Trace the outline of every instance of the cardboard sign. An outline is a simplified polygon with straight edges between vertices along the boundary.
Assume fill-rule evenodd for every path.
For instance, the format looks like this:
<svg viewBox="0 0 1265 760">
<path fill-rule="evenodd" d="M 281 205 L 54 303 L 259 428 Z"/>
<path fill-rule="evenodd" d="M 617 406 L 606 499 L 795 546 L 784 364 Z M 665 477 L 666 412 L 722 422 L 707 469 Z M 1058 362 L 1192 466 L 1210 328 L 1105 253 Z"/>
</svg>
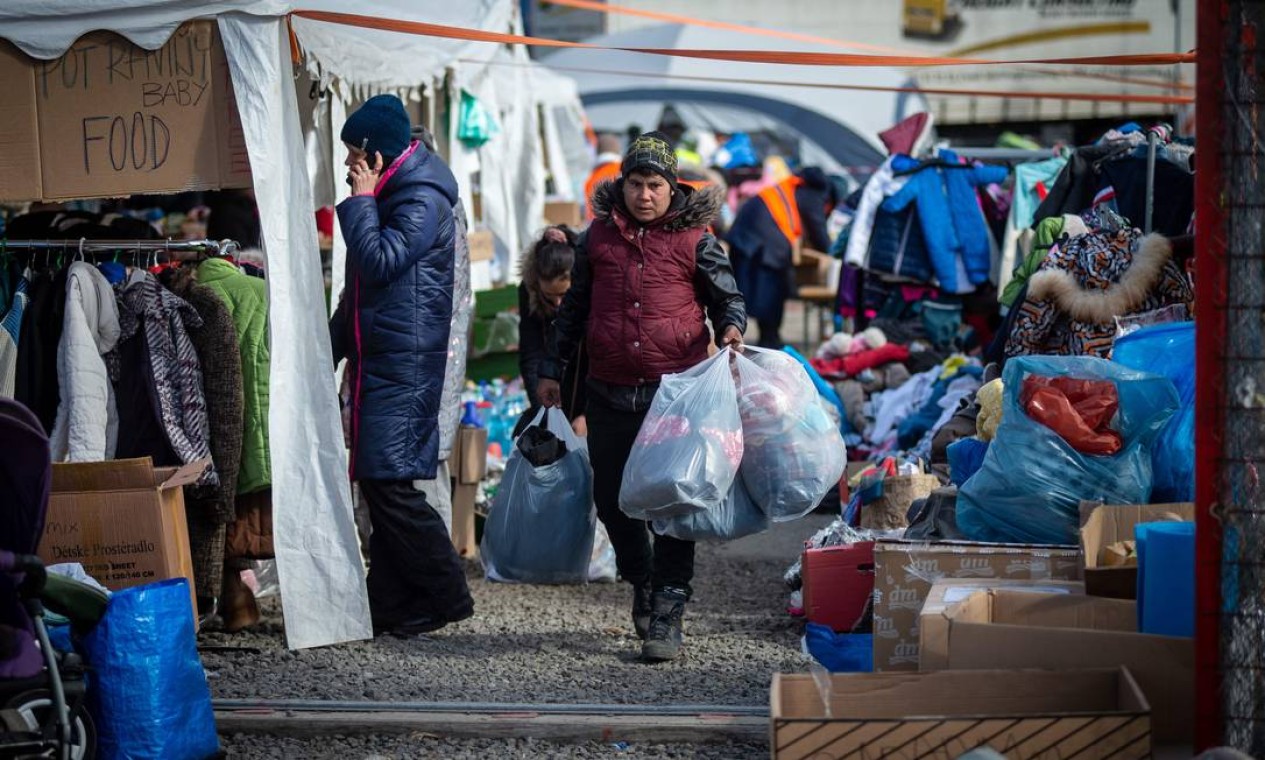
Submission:
<svg viewBox="0 0 1265 760">
<path fill-rule="evenodd" d="M 0 200 L 58 200 L 250 186 L 249 164 L 224 52 L 214 23 L 201 21 L 184 25 L 158 50 L 148 51 L 113 33 L 98 32 L 82 36 L 61 58 L 45 61 L 33 60 L 8 47 L 0 58 L 0 73 L 18 97 L 5 105 L 15 112 L 0 132 L 0 167 L 21 166 L 23 171 L 0 174 Z"/>
</svg>

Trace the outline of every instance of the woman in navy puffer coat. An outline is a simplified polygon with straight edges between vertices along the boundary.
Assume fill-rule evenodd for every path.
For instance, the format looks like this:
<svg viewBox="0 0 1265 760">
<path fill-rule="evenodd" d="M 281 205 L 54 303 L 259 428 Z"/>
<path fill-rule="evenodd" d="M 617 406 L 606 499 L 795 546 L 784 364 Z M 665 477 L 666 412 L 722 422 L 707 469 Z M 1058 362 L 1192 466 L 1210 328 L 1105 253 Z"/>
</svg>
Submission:
<svg viewBox="0 0 1265 760">
<path fill-rule="evenodd" d="M 410 139 L 410 122 L 398 98 L 378 95 L 350 117 L 341 135 L 348 148 L 352 196 L 337 206 L 338 217 L 347 246 L 346 289 L 330 326 L 335 362 L 347 357 L 351 381 L 351 473 L 369 507 L 372 527 L 368 589 L 375 632 L 422 634 L 471 616 L 473 609 L 463 571 L 443 522 L 413 481 L 435 478 L 439 443 L 438 414 L 446 367 L 453 294 L 454 236 L 459 233 L 452 213 L 459 196 L 455 179 L 441 159 Z"/>
</svg>

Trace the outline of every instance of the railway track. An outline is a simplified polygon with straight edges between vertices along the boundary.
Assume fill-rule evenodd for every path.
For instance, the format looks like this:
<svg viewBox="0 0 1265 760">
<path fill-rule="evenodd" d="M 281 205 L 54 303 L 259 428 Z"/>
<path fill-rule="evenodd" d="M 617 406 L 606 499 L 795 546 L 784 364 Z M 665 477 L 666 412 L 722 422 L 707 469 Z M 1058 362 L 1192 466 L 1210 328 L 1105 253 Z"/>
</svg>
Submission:
<svg viewBox="0 0 1265 760">
<path fill-rule="evenodd" d="M 417 733 L 454 738 L 530 738 L 559 741 L 702 742 L 745 741 L 767 737 L 770 726 L 767 706 L 576 704 L 529 704 L 452 702 L 446 703 L 292 700 L 217 699 L 213 701 L 218 729 L 223 733 L 267 734 L 277 736 L 311 737 L 315 735 Z"/>
</svg>

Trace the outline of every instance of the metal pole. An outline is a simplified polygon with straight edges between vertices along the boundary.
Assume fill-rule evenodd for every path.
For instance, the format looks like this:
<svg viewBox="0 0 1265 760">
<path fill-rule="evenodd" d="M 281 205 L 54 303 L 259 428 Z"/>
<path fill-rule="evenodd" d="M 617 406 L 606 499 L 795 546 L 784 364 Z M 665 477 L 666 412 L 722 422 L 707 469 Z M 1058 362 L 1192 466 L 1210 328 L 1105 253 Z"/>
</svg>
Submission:
<svg viewBox="0 0 1265 760">
<path fill-rule="evenodd" d="M 1145 217 L 1143 231 L 1148 234 L 1153 231 L 1154 184 L 1158 141 L 1158 134 L 1152 129 L 1147 132 L 1148 149 L 1147 154 L 1147 170 L 1145 204 Z"/>
</svg>

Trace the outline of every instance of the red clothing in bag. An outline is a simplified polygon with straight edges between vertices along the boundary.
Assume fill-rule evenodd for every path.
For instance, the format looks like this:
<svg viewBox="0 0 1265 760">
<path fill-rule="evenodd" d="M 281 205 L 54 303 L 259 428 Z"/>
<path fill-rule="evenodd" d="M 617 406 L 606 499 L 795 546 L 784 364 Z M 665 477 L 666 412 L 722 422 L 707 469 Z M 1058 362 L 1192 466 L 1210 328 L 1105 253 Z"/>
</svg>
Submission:
<svg viewBox="0 0 1265 760">
<path fill-rule="evenodd" d="M 1118 453 L 1124 444 L 1121 435 L 1109 427 L 1119 408 L 1118 390 L 1112 381 L 1088 380 L 1065 377 L 1051 378 L 1032 375 L 1024 380 L 1021 401 L 1030 418 L 1050 428 L 1078 451 L 1091 455 L 1109 456 Z"/>
</svg>

